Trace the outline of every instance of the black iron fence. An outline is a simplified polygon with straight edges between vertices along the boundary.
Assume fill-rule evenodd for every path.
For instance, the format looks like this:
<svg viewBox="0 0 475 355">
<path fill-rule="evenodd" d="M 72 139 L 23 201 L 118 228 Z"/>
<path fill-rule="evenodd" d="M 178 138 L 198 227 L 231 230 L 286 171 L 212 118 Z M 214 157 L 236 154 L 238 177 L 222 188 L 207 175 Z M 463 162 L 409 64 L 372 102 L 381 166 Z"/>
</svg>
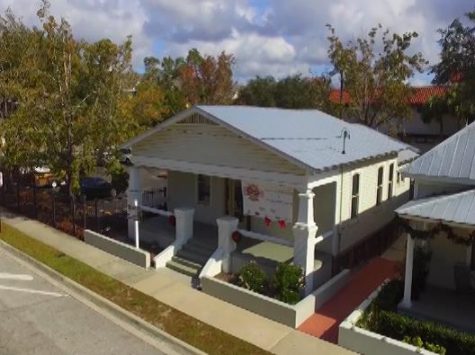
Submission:
<svg viewBox="0 0 475 355">
<path fill-rule="evenodd" d="M 127 202 L 125 196 L 119 195 L 113 198 L 86 200 L 88 199 L 72 198 L 60 188 L 44 187 L 38 187 L 33 184 L 23 184 L 21 179 L 4 179 L 4 184 L 0 189 L 0 205 L 19 214 L 35 219 L 67 233 L 82 239 L 84 229 L 90 229 L 110 236 L 124 236 L 127 232 Z"/>
</svg>

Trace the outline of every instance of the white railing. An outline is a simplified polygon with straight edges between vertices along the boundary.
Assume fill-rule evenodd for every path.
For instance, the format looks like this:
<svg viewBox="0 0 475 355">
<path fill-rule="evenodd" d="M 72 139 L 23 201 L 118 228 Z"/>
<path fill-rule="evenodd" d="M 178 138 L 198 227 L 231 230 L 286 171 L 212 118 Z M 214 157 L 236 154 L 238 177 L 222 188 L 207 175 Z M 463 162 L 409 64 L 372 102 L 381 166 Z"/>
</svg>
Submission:
<svg viewBox="0 0 475 355">
<path fill-rule="evenodd" d="M 242 229 L 238 229 L 238 231 L 242 236 L 250 238 L 264 241 L 268 241 L 274 243 L 289 246 L 293 246 L 293 242 L 288 240 L 267 235 L 250 231 L 249 231 Z"/>
<path fill-rule="evenodd" d="M 173 213 L 173 212 L 161 209 L 151 207 L 142 205 L 140 205 L 140 209 L 143 211 L 144 211 L 167 217 L 175 215 Z"/>
<path fill-rule="evenodd" d="M 318 243 L 322 242 L 322 241 L 332 237 L 333 235 L 333 230 L 329 230 L 331 231 L 328 231 L 322 235 L 319 236 L 315 238 L 315 246 Z"/>
</svg>

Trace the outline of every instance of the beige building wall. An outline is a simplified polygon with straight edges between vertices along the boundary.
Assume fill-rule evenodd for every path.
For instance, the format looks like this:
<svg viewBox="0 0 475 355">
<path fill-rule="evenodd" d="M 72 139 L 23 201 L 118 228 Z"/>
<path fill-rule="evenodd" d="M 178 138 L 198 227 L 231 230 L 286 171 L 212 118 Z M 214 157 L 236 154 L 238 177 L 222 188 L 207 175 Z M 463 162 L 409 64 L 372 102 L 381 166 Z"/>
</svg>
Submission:
<svg viewBox="0 0 475 355">
<path fill-rule="evenodd" d="M 427 283 L 432 285 L 451 289 L 455 289 L 454 272 L 454 265 L 458 263 L 467 264 L 470 248 L 462 244 L 458 244 L 448 239 L 444 233 L 441 233 L 429 241 L 432 252 L 432 256 L 430 264 L 430 271 L 427 279 Z"/>
</svg>

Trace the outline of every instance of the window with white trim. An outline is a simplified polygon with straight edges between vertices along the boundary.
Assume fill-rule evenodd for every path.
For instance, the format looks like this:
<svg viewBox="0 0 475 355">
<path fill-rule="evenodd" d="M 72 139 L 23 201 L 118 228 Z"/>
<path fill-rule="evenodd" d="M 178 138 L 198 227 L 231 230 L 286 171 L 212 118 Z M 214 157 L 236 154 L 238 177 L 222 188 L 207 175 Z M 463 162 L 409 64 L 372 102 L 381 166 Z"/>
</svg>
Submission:
<svg viewBox="0 0 475 355">
<path fill-rule="evenodd" d="M 376 205 L 378 205 L 382 202 L 383 186 L 383 181 L 384 167 L 382 166 L 378 169 L 377 186 Z"/>
<path fill-rule="evenodd" d="M 352 185 L 351 208 L 351 213 L 350 211 L 351 218 L 355 218 L 358 215 L 359 211 L 359 202 L 360 174 L 355 174 L 354 176 L 353 174 Z"/>
<path fill-rule="evenodd" d="M 208 206 L 210 204 L 211 184 L 211 180 L 210 176 L 204 175 L 198 175 L 197 180 L 197 200 L 199 204 Z"/>
</svg>

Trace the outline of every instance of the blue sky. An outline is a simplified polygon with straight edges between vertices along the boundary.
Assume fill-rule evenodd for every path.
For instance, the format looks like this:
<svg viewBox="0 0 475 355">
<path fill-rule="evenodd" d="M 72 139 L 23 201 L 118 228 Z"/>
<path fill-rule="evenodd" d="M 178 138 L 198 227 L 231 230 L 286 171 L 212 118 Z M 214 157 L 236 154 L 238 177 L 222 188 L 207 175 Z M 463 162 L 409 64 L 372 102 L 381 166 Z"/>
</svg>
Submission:
<svg viewBox="0 0 475 355">
<path fill-rule="evenodd" d="M 373 26 L 379 23 L 395 32 L 416 31 L 421 35 L 414 43 L 413 50 L 422 52 L 432 64 L 438 61 L 437 29 L 447 27 L 453 19 L 474 8 L 468 0 L 248 0 L 52 0 L 52 11 L 55 15 L 65 17 L 72 25 L 76 36 L 92 40 L 108 37 L 118 42 L 124 40 L 127 35 L 132 35 L 134 43 L 134 67 L 140 70 L 145 56 L 184 55 L 191 48 L 196 47 L 203 53 L 214 55 L 224 51 L 235 54 L 236 62 L 234 69 L 236 78 L 242 82 L 256 75 L 272 75 L 278 77 L 300 73 L 304 75 L 325 71 L 328 66 L 326 23 L 332 24 L 341 38 L 349 40 L 365 34 Z M 9 7 L 28 24 L 35 24 L 35 14 L 40 2 L 29 0 L 0 0 L 0 9 L 5 10 Z M 411 80 L 416 86 L 430 82 L 430 76 L 420 74 Z"/>
</svg>

